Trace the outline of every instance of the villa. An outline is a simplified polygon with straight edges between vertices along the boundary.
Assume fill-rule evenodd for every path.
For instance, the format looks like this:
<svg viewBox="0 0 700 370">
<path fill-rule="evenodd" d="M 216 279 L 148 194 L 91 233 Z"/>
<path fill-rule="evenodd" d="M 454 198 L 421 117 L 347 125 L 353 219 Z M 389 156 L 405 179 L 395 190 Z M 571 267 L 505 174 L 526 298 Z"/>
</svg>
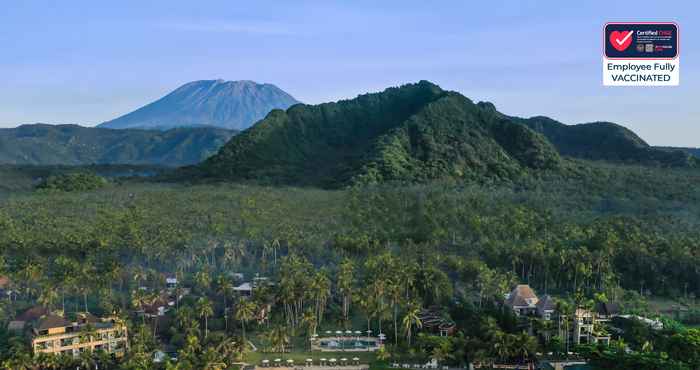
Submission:
<svg viewBox="0 0 700 370">
<path fill-rule="evenodd" d="M 512 309 L 518 317 L 536 313 L 537 309 L 537 304 L 539 300 L 537 296 L 529 285 L 525 284 L 520 284 L 515 287 L 511 293 L 507 295 L 505 305 Z"/>
<path fill-rule="evenodd" d="M 548 295 L 546 295 L 536 303 L 536 307 L 537 315 L 545 320 L 551 320 L 554 313 L 556 309 L 556 303 L 552 297 Z"/>
<path fill-rule="evenodd" d="M 240 285 L 233 288 L 233 290 L 241 296 L 244 297 L 248 297 L 252 296 L 253 286 L 250 282 L 245 282 Z"/>
<path fill-rule="evenodd" d="M 598 333 L 596 326 L 601 322 L 597 318 L 595 312 L 585 309 L 579 308 L 575 310 L 574 317 L 572 338 L 574 344 L 589 344 L 602 343 L 608 345 L 610 341 L 610 335 Z"/>
</svg>

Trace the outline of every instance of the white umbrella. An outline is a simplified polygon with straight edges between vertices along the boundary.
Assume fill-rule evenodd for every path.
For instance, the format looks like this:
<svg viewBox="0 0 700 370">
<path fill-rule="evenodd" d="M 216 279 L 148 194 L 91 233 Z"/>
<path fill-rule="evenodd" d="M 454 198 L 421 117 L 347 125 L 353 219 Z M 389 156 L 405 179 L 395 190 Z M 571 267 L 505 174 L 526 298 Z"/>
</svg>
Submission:
<svg viewBox="0 0 700 370">
<path fill-rule="evenodd" d="M 342 335 L 344 333 L 341 331 L 336 331 L 335 333 L 339 335 Z"/>
<path fill-rule="evenodd" d="M 273 361 L 277 363 L 282 361 L 281 360 L 281 359 L 278 358 Z"/>
<path fill-rule="evenodd" d="M 326 334 L 332 334 L 332 331 L 326 331 Z"/>
<path fill-rule="evenodd" d="M 331 362 L 335 362 L 338 361 L 334 358 L 331 358 L 330 361 Z"/>
<path fill-rule="evenodd" d="M 360 335 L 358 334 L 362 334 L 362 332 L 360 331 L 356 331 L 353 333 Z"/>
<path fill-rule="evenodd" d="M 307 357 L 306 362 L 312 362 L 314 361 L 310 358 L 308 358 Z"/>
<path fill-rule="evenodd" d="M 348 330 L 344 333 L 348 334 L 352 334 L 353 332 L 349 330 Z"/>
<path fill-rule="evenodd" d="M 288 358 L 287 363 L 291 363 L 290 364 L 294 362 L 294 360 L 293 359 L 289 359 Z"/>
</svg>

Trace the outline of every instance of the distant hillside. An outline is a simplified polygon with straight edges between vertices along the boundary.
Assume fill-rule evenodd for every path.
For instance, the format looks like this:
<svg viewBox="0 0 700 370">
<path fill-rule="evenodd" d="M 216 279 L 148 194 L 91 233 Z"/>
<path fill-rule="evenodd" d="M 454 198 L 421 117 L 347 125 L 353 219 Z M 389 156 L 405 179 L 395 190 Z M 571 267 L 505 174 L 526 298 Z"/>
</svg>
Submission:
<svg viewBox="0 0 700 370">
<path fill-rule="evenodd" d="M 458 93 L 445 91 L 430 82 L 422 81 L 397 88 L 390 88 L 380 93 L 362 95 L 354 99 L 317 105 L 297 105 L 285 110 L 273 110 L 266 118 L 235 137 L 215 155 L 193 170 L 207 177 L 234 180 L 252 180 L 286 184 L 312 185 L 335 187 L 359 183 L 376 183 L 390 181 L 402 181 L 411 182 L 445 178 L 470 179 L 511 179 L 534 170 L 548 169 L 555 170 L 561 166 L 557 152 L 543 136 L 488 109 L 484 109 Z"/>
<path fill-rule="evenodd" d="M 74 125 L 59 125 L 33 124 L 7 129 L 0 129 L 0 164 L 31 165 L 74 165 L 97 164 L 143 164 L 173 166 L 178 166 L 196 163 L 213 154 L 234 135 L 233 131 L 215 128 L 182 128 L 165 131 L 133 130 L 117 130 L 101 128 L 91 128 Z"/>
<path fill-rule="evenodd" d="M 247 128 L 274 109 L 285 109 L 299 102 L 290 95 L 272 84 L 260 84 L 250 81 L 203 80 L 187 83 L 160 99 L 134 111 L 110 121 L 103 123 L 98 127 L 119 129 L 130 128 L 165 129 L 176 127 L 209 126 L 240 130 Z"/>
<path fill-rule="evenodd" d="M 694 167 L 700 164 L 698 159 L 681 150 L 664 150 L 650 146 L 633 132 L 622 126 L 608 122 L 599 122 L 571 125 L 567 125 L 546 117 L 538 116 L 526 119 L 510 117 L 514 122 L 521 123 L 545 136 L 557 149 L 561 155 L 571 157 L 594 160 L 602 160 L 634 164 L 680 167 Z"/>
<path fill-rule="evenodd" d="M 677 147 L 671 147 L 655 146 L 654 148 L 665 150 L 682 151 L 686 153 L 690 154 L 697 158 L 700 158 L 700 148 Z"/>
</svg>

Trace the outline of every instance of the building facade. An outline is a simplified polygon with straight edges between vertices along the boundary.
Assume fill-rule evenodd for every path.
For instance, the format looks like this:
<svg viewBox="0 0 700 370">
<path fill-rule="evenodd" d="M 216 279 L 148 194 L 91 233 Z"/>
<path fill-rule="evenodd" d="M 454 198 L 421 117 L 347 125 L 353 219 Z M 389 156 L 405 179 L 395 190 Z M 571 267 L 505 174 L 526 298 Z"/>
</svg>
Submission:
<svg viewBox="0 0 700 370">
<path fill-rule="evenodd" d="M 89 314 L 79 315 L 77 322 L 70 322 L 60 316 L 54 315 L 49 315 L 41 318 L 34 329 L 31 344 L 35 353 L 51 353 L 77 356 L 81 353 L 87 351 L 96 351 L 101 350 L 119 357 L 123 356 L 128 348 L 128 334 L 126 325 L 114 319 L 98 319 Z"/>
</svg>

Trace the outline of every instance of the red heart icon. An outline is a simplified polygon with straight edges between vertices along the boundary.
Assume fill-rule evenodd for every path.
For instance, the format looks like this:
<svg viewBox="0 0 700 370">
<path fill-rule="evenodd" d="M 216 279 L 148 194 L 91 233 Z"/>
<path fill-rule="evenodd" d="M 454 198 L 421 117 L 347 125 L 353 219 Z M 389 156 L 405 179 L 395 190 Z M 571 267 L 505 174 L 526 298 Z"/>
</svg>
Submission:
<svg viewBox="0 0 700 370">
<path fill-rule="evenodd" d="M 609 40 L 613 47 L 617 50 L 621 52 L 628 48 L 632 41 L 632 37 L 633 31 L 614 31 L 610 33 Z"/>
</svg>

